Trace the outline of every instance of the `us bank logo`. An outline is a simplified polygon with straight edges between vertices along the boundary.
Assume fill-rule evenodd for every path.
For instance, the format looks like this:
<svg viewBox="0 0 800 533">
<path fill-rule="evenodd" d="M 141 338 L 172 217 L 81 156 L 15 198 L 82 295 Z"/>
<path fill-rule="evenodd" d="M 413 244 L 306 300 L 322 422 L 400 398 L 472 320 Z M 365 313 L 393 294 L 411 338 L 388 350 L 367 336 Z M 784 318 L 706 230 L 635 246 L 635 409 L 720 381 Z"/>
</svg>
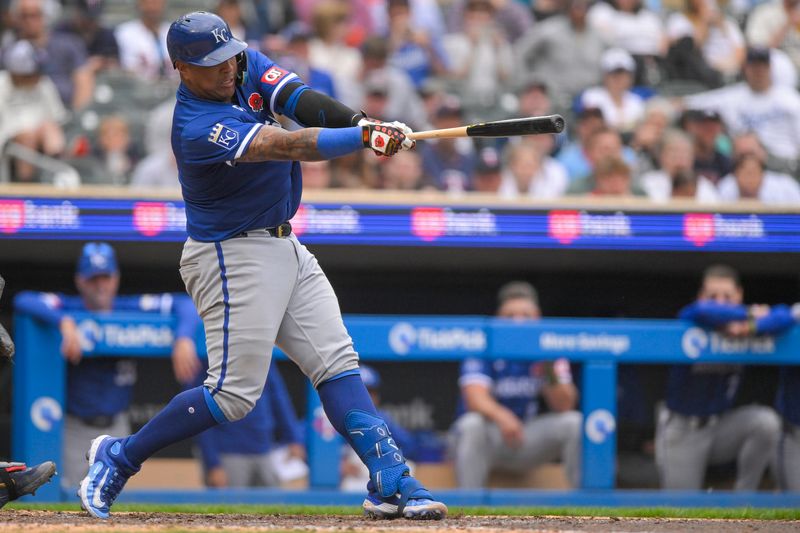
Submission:
<svg viewBox="0 0 800 533">
<path fill-rule="evenodd" d="M 451 352 L 455 351 L 468 352 L 480 352 L 486 349 L 487 342 L 485 333 L 481 328 L 471 327 L 439 327 L 417 326 L 407 322 L 399 322 L 392 327 L 388 336 L 389 345 L 394 354 L 405 355 L 414 350 L 430 352 Z"/>
<path fill-rule="evenodd" d="M 585 430 L 587 438 L 594 444 L 601 444 L 607 440 L 616 430 L 616 423 L 614 415 L 609 411 L 605 409 L 597 409 L 589 414 L 585 422 Z"/>
<path fill-rule="evenodd" d="M 30 411 L 31 420 L 34 426 L 41 431 L 48 432 L 52 430 L 55 425 L 63 418 L 63 412 L 60 404 L 53 397 L 44 396 L 36 399 L 31 406 Z"/>
<path fill-rule="evenodd" d="M 697 359 L 704 353 L 730 355 L 759 354 L 774 354 L 776 350 L 774 337 L 764 336 L 737 338 L 731 337 L 712 331 L 708 331 L 701 328 L 693 327 L 686 330 L 681 338 L 682 351 L 689 359 Z"/>
<path fill-rule="evenodd" d="M 700 328 L 693 327 L 686 330 L 683 335 L 681 343 L 684 354 L 691 359 L 697 359 L 709 345 L 709 337 L 707 332 Z"/>
</svg>

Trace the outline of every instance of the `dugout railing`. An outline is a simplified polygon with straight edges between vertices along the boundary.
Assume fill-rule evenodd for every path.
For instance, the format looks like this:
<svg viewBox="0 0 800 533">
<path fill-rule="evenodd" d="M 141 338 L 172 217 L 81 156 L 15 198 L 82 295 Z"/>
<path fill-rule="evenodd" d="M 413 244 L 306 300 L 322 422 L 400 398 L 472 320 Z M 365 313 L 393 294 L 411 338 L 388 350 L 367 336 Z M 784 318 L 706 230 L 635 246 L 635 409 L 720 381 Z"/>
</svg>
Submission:
<svg viewBox="0 0 800 533">
<path fill-rule="evenodd" d="M 486 489 L 437 491 L 442 499 L 453 505 L 520 505 L 729 506 L 800 507 L 800 493 L 757 492 L 745 493 L 728 492 L 619 490 L 614 488 L 616 443 L 616 381 L 618 364 L 649 364 L 711 362 L 769 365 L 800 365 L 800 327 L 780 336 L 733 339 L 675 320 L 549 319 L 523 324 L 485 317 L 397 316 L 346 316 L 345 321 L 363 361 L 457 361 L 467 357 L 533 359 L 565 358 L 582 363 L 581 409 L 584 414 L 582 488 L 568 491 Z M 12 452 L 15 460 L 33 463 L 60 458 L 64 412 L 66 362 L 59 356 L 60 336 L 58 330 L 19 312 L 14 319 L 17 354 L 14 372 Z M 310 489 L 297 491 L 273 489 L 124 490 L 120 502 L 262 503 L 359 505 L 363 495 L 337 491 L 341 442 L 326 420 L 313 387 L 308 386 L 307 433 Z M 141 313 L 86 314 L 75 315 L 83 338 L 84 356 L 170 357 L 173 319 Z M 75 495 L 61 490 L 57 481 L 39 489 L 37 501 L 73 500 Z M 201 330 L 197 337 L 199 354 L 206 353 Z"/>
</svg>

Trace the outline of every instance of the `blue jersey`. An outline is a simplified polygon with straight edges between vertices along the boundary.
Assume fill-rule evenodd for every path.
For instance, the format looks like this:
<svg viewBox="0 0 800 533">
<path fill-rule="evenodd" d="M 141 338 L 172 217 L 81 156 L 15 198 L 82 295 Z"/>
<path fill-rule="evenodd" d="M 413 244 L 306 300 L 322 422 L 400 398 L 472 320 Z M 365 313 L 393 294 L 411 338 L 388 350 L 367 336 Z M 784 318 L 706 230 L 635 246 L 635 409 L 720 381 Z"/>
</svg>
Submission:
<svg viewBox="0 0 800 533">
<path fill-rule="evenodd" d="M 499 403 L 514 412 L 520 419 L 526 420 L 539 414 L 541 393 L 548 380 L 545 374 L 543 362 L 499 359 L 491 361 L 468 358 L 462 363 L 459 383 L 461 387 L 471 384 L 480 384 L 490 389 L 493 396 Z M 572 383 L 572 377 L 569 362 L 565 359 L 559 359 L 554 362 L 553 368 L 555 377 L 558 383 Z"/>
<path fill-rule="evenodd" d="M 172 146 L 178 165 L 179 177 L 186 206 L 187 232 L 195 240 L 209 242 L 224 240 L 251 229 L 274 227 L 292 218 L 299 206 L 302 190 L 300 166 L 298 162 L 276 161 L 237 163 L 264 124 L 280 127 L 274 116 L 279 113 L 292 118 L 296 97 L 306 86 L 296 89 L 284 108 L 277 103 L 277 96 L 289 81 L 299 81 L 296 75 L 281 68 L 266 56 L 257 51 L 245 50 L 248 66 L 243 85 L 237 86 L 233 102 L 223 102 L 201 99 L 192 94 L 182 83 L 178 90 L 172 128 Z"/>
<path fill-rule="evenodd" d="M 779 375 L 779 385 L 775 405 L 776 409 L 784 419 L 796 426 L 800 427 L 800 367 L 796 366 L 790 367 L 781 367 Z"/>
<path fill-rule="evenodd" d="M 717 364 L 701 364 L 690 365 L 675 365 L 670 368 L 668 375 L 666 404 L 669 409 L 687 416 L 707 416 L 719 414 L 731 408 L 739 388 L 743 367 L 739 365 Z M 731 322 L 747 320 L 749 316 L 747 306 L 720 303 L 710 300 L 698 300 L 680 310 L 679 318 L 710 328 L 721 328 Z M 755 321 L 755 332 L 759 334 L 778 334 L 793 326 L 794 322 L 789 308 L 784 305 L 774 305 L 766 316 L 760 318 Z"/>
<path fill-rule="evenodd" d="M 202 456 L 203 463 L 206 470 L 220 466 L 219 454 L 232 454 L 251 455 L 264 454 L 270 451 L 277 443 L 302 443 L 303 438 L 299 423 L 282 377 L 273 361 L 270 367 L 265 387 L 254 407 L 245 417 L 237 421 L 212 427 L 197 436 L 197 440 Z M 194 386 L 201 386 L 206 376 L 205 372 L 201 372 Z"/>
<path fill-rule="evenodd" d="M 84 358 L 77 365 L 67 364 L 66 412 L 82 418 L 90 418 L 100 416 L 112 416 L 126 410 L 130 403 L 133 386 L 136 380 L 136 366 L 132 360 L 117 358 Z M 176 338 L 185 337 L 193 339 L 200 323 L 200 319 L 190 298 L 185 295 L 168 293 L 117 297 L 114 301 L 114 311 L 140 311 L 177 316 Z M 58 294 L 25 291 L 18 294 L 14 301 L 15 309 L 57 327 L 64 316 L 74 312 L 88 312 L 81 297 Z"/>
</svg>

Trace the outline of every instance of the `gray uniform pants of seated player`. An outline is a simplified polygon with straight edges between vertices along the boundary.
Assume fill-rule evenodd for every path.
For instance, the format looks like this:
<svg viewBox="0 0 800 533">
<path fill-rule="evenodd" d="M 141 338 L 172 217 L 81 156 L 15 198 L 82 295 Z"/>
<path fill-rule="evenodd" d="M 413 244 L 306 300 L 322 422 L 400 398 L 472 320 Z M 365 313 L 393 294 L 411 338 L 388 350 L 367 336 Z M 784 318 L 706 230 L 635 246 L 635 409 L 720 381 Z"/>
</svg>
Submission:
<svg viewBox="0 0 800 533">
<path fill-rule="evenodd" d="M 226 474 L 229 487 L 257 487 L 261 486 L 274 487 L 280 485 L 280 479 L 272 464 L 269 454 L 220 454 L 221 465 Z"/>
<path fill-rule="evenodd" d="M 780 433 L 780 419 L 773 409 L 758 405 L 749 405 L 731 409 L 699 427 L 696 419 L 669 412 L 664 406 L 659 410 L 656 432 L 656 462 L 660 473 L 662 489 L 702 489 L 707 466 L 735 461 L 737 467 L 736 490 L 757 490 L 765 470 L 773 459 Z"/>
<path fill-rule="evenodd" d="M 81 419 L 71 415 L 65 417 L 63 440 L 62 459 L 58 469 L 61 486 L 66 489 L 77 490 L 82 479 L 86 476 L 88 469 L 88 463 L 86 457 L 86 452 L 92 440 L 98 436 L 104 434 L 115 436 L 122 436 L 130 434 L 131 430 L 128 413 L 124 412 L 114 416 L 110 426 L 101 428 L 87 424 Z"/>
<path fill-rule="evenodd" d="M 573 487 L 580 486 L 580 461 L 582 418 L 581 412 L 569 411 L 561 413 L 549 413 L 538 416 L 524 423 L 524 437 L 522 445 L 516 449 L 506 444 L 497 425 L 478 413 L 466 413 L 455 422 L 455 463 L 459 488 L 485 488 L 491 470 L 498 469 L 519 472 L 542 464 L 559 460 L 563 461 L 567 477 Z"/>
<path fill-rule="evenodd" d="M 778 447 L 775 469 L 779 482 L 779 489 L 800 492 L 800 426 L 788 427 L 781 435 Z"/>
</svg>

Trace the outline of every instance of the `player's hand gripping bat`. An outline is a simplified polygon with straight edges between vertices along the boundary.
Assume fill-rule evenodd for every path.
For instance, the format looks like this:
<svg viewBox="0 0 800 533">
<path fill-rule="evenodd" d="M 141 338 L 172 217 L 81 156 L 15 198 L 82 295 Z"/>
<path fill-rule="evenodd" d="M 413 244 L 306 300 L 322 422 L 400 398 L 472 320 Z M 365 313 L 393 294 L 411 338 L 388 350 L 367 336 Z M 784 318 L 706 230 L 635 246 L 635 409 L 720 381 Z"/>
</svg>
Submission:
<svg viewBox="0 0 800 533">
<path fill-rule="evenodd" d="M 472 137 L 503 137 L 540 134 L 555 134 L 563 131 L 565 124 L 564 118 L 558 115 L 519 118 L 472 124 L 460 127 L 413 132 L 406 136 L 414 141 L 421 140 L 439 138 Z"/>
</svg>

